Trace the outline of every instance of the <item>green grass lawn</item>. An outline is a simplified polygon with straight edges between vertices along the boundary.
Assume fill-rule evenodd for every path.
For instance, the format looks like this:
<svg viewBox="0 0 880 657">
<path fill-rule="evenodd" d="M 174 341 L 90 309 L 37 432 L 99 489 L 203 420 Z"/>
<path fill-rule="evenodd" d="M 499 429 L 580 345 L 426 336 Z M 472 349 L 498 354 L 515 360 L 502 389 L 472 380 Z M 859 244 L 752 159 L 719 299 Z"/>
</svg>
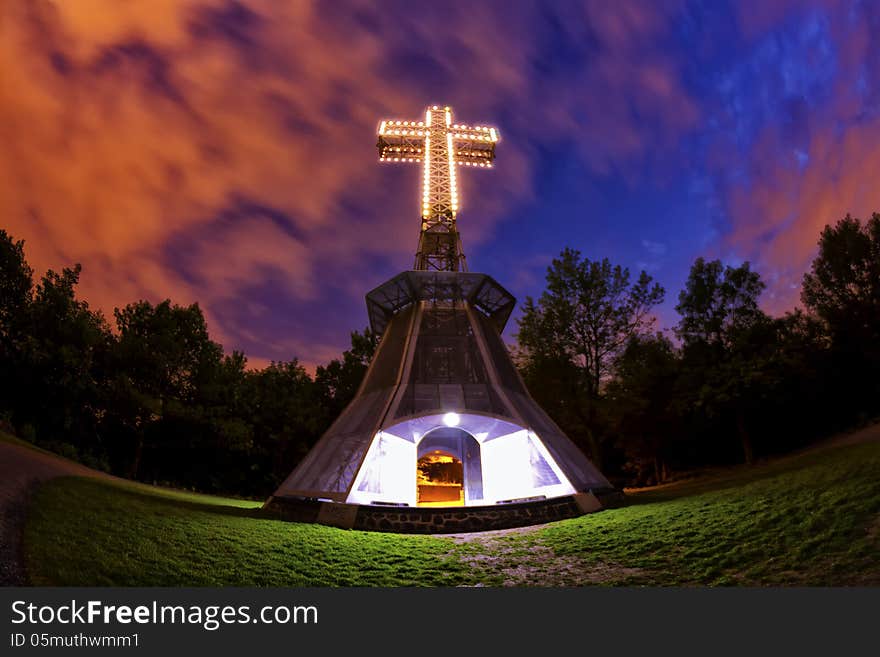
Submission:
<svg viewBox="0 0 880 657">
<path fill-rule="evenodd" d="M 221 497 L 207 503 L 187 494 L 175 499 L 162 489 L 153 494 L 111 482 L 78 478 L 63 478 L 48 482 L 39 490 L 25 526 L 24 545 L 28 575 L 33 585 L 164 586 L 324 586 L 443 585 L 460 583 L 465 567 L 448 554 L 449 542 L 430 537 L 343 531 L 318 525 L 291 523 L 263 518 L 258 509 L 223 504 Z"/>
<path fill-rule="evenodd" d="M 532 529 L 477 535 L 462 539 L 359 532 L 266 519 L 252 503 L 107 481 L 72 478 L 52 480 L 38 491 L 25 528 L 24 544 L 27 572 L 33 585 L 161 585 L 355 586 L 540 585 L 879 585 L 880 577 L 880 442 L 812 452 L 752 468 L 739 468 L 715 477 L 632 495 L 628 506 Z"/>
<path fill-rule="evenodd" d="M 637 572 L 623 573 L 614 583 L 643 583 L 657 585 L 880 585 L 880 442 L 807 454 L 759 467 L 666 490 L 639 493 L 629 507 L 553 525 L 533 537 L 561 556 L 573 555 L 592 565 L 598 562 L 622 565 Z"/>
</svg>

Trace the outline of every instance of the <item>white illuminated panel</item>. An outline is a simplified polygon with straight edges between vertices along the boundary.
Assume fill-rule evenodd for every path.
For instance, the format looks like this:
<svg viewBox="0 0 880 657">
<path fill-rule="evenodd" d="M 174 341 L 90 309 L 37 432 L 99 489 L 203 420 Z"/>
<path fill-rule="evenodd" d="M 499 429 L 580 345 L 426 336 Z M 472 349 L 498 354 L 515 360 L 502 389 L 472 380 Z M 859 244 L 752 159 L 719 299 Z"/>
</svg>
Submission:
<svg viewBox="0 0 880 657">
<path fill-rule="evenodd" d="M 416 418 L 388 427 L 376 434 L 346 502 L 357 504 L 368 504 L 384 503 L 417 506 L 416 481 L 418 443 L 436 428 L 449 427 L 450 415 L 457 415 L 457 427 L 474 436 L 480 447 L 480 460 L 482 468 L 482 498 L 472 503 L 482 505 L 528 498 L 542 497 L 550 498 L 574 494 L 574 489 L 535 433 L 499 419 L 476 414 L 451 413 L 431 415 Z"/>
<path fill-rule="evenodd" d="M 574 494 L 574 490 L 536 435 L 525 430 L 521 430 L 514 433 L 482 443 L 482 458 L 484 497 L 487 502 L 491 503 L 543 496 L 548 498 Z"/>
<path fill-rule="evenodd" d="M 375 437 L 346 502 L 356 504 L 392 503 L 416 506 L 416 448 L 415 444 L 388 433 L 380 432 Z"/>
<path fill-rule="evenodd" d="M 501 419 L 489 416 L 467 413 L 454 413 L 458 418 L 457 427 L 474 436 L 479 443 L 521 430 L 522 427 Z M 427 433 L 439 427 L 449 426 L 444 420 L 445 414 L 429 414 L 381 428 L 383 432 L 390 433 L 403 439 L 417 442 Z"/>
<path fill-rule="evenodd" d="M 484 498 L 489 502 L 524 497 L 533 489 L 529 460 L 528 437 L 524 429 L 513 434 L 482 443 L 482 457 Z"/>
</svg>

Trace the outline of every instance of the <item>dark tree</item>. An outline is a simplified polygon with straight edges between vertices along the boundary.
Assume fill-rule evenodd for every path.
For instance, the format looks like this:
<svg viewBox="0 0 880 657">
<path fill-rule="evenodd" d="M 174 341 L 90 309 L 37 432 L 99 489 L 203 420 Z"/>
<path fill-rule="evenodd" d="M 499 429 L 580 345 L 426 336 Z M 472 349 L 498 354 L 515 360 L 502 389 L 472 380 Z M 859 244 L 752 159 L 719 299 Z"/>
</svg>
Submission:
<svg viewBox="0 0 880 657">
<path fill-rule="evenodd" d="M 870 340 L 877 342 L 880 330 L 880 214 L 874 213 L 871 219 L 864 223 L 848 215 L 834 226 L 826 226 L 821 234 L 819 242 L 819 254 L 812 263 L 810 272 L 804 275 L 802 291 L 802 302 L 828 324 L 834 337 L 840 339 L 852 337 L 861 341 Z"/>
<path fill-rule="evenodd" d="M 191 401 L 173 419 L 173 423 L 165 423 L 162 431 L 174 440 L 166 446 L 166 452 L 174 461 L 182 461 L 180 469 L 170 467 L 167 462 L 158 474 L 163 478 L 215 492 L 231 492 L 248 495 L 261 493 L 261 468 L 255 453 L 255 439 L 252 419 L 251 400 L 248 395 L 248 373 L 246 369 L 246 359 L 241 352 L 234 351 L 218 360 L 211 359 L 205 362 Z"/>
<path fill-rule="evenodd" d="M 756 323 L 765 321 L 766 317 L 758 306 L 758 300 L 765 287 L 758 274 L 751 270 L 747 262 L 738 267 L 724 267 L 719 260 L 707 261 L 699 257 L 692 266 L 685 288 L 679 295 L 679 303 L 675 309 L 682 316 L 676 331 L 684 345 L 700 344 L 722 349 L 729 347 L 738 334 Z"/>
<path fill-rule="evenodd" d="M 316 370 L 315 383 L 327 401 L 326 410 L 335 418 L 354 397 L 372 359 L 377 345 L 376 337 L 368 327 L 361 333 L 355 330 L 350 334 L 351 342 L 351 349 L 344 351 L 341 359 L 334 359 L 325 366 L 318 366 Z"/>
<path fill-rule="evenodd" d="M 765 286 L 757 273 L 752 271 L 747 261 L 738 267 L 723 266 L 718 260 L 708 262 L 699 257 L 692 266 L 685 288 L 680 294 L 676 309 L 682 317 L 676 330 L 683 344 L 685 387 L 688 406 L 723 421 L 729 419 L 734 423 L 745 461 L 754 462 L 755 454 L 748 418 L 760 380 L 764 376 L 762 347 L 767 345 L 771 329 L 771 320 L 758 306 L 758 299 Z"/>
<path fill-rule="evenodd" d="M 34 439 L 48 447 L 65 445 L 69 455 L 88 460 L 91 464 L 106 468 L 97 426 L 102 413 L 102 390 L 106 380 L 108 353 L 113 340 L 109 326 L 101 314 L 91 310 L 86 302 L 76 299 L 75 290 L 81 269 L 78 265 L 71 269 L 65 268 L 60 274 L 50 270 L 37 285 L 26 314 L 27 330 L 23 351 L 27 366 L 20 376 L 21 395 L 16 409 L 19 426 L 26 424 L 34 428 Z"/>
<path fill-rule="evenodd" d="M 0 421 L 5 416 L 11 418 L 20 403 L 21 382 L 20 377 L 27 367 L 22 361 L 23 343 L 27 334 L 26 319 L 33 291 L 32 272 L 25 259 L 22 241 L 14 241 L 5 230 L 0 229 Z"/>
<path fill-rule="evenodd" d="M 33 284 L 32 279 L 33 271 L 26 262 L 23 249 L 24 241 L 13 241 L 5 230 L 0 229 L 0 358 L 12 347 L 13 340 L 21 336 L 21 320 L 31 300 Z"/>
<path fill-rule="evenodd" d="M 169 436 L 155 429 L 161 423 L 181 416 L 196 397 L 199 386 L 215 371 L 222 357 L 222 347 L 210 340 L 203 314 L 197 304 L 181 307 L 166 300 L 155 306 L 146 301 L 136 302 L 114 312 L 119 335 L 114 352 L 115 377 L 113 382 L 114 406 L 119 421 L 129 434 L 131 446 L 127 476 L 135 478 L 139 475 L 145 447 L 150 447 L 159 442 L 167 443 Z M 153 445 L 148 442 L 152 437 Z"/>
<path fill-rule="evenodd" d="M 680 369 L 679 357 L 670 340 L 658 332 L 654 335 L 634 336 L 615 361 L 615 376 L 607 388 L 610 428 L 616 436 L 616 441 L 627 459 L 625 466 L 638 484 L 662 483 L 667 477 L 670 448 L 680 431 L 679 415 L 676 406 L 676 390 Z"/>
<path fill-rule="evenodd" d="M 825 325 L 831 340 L 832 355 L 835 366 L 829 374 L 834 390 L 846 394 L 831 397 L 830 401 L 863 414 L 880 412 L 880 214 L 874 213 L 869 221 L 863 222 L 848 215 L 834 226 L 828 226 L 822 231 L 819 242 L 819 252 L 803 280 L 802 301 Z"/>
<path fill-rule="evenodd" d="M 287 362 L 274 362 L 262 370 L 250 373 L 248 380 L 249 415 L 254 427 L 255 454 L 265 461 L 266 479 L 263 483 L 270 493 L 291 470 L 306 454 L 326 427 L 328 422 L 323 404 L 324 400 L 315 384 L 304 368 L 295 359 Z"/>
<path fill-rule="evenodd" d="M 837 422 L 838 409 L 828 405 L 828 372 L 834 365 L 829 349 L 828 338 L 820 322 L 810 314 L 797 310 L 772 320 L 771 330 L 763 347 L 764 358 L 759 400 L 762 414 L 758 419 L 764 430 L 763 440 L 768 450 L 778 453 L 802 446 L 815 439 L 833 431 Z"/>
<path fill-rule="evenodd" d="M 651 309 L 664 300 L 664 290 L 643 271 L 633 283 L 628 269 L 612 265 L 608 260 L 590 261 L 575 250 L 565 249 L 547 270 L 547 287 L 536 303 L 531 297 L 526 299 L 517 337 L 519 345 L 518 359 L 530 390 L 554 418 L 574 436 L 584 435 L 593 460 L 601 467 L 603 457 L 598 425 L 603 385 L 611 374 L 614 361 L 632 337 L 648 333 L 654 321 Z"/>
</svg>

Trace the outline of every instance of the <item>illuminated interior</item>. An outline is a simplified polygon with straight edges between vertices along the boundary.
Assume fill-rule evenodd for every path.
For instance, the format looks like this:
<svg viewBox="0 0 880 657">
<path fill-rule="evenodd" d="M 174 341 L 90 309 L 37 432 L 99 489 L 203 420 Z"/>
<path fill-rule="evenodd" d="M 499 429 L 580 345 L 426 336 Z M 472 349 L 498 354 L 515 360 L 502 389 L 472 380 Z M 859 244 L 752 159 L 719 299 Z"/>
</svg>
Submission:
<svg viewBox="0 0 880 657">
<path fill-rule="evenodd" d="M 439 450 L 433 450 L 418 459 L 417 464 L 417 506 L 464 506 L 464 474 L 462 461 L 451 454 L 445 453 Z"/>
<path fill-rule="evenodd" d="M 573 494 L 575 490 L 534 432 L 505 420 L 477 414 L 445 413 L 414 418 L 386 428 L 375 435 L 346 502 L 361 504 L 407 506 L 481 506 L 543 499 Z"/>
</svg>

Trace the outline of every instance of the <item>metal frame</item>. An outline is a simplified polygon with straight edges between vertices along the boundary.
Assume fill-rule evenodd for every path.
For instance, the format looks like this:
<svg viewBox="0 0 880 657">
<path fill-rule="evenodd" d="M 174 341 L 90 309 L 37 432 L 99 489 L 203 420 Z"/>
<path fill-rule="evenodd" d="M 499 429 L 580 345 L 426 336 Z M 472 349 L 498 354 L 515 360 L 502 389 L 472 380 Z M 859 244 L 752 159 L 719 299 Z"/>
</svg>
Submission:
<svg viewBox="0 0 880 657">
<path fill-rule="evenodd" d="M 459 206 L 454 165 L 491 167 L 497 134 L 493 128 L 452 124 L 450 107 L 429 107 L 424 121 L 383 121 L 379 129 L 379 155 L 383 161 L 421 162 L 424 166 L 421 233 L 414 271 L 402 272 L 365 295 L 371 328 L 382 340 L 356 395 L 325 434 L 275 492 L 275 497 L 309 497 L 345 502 L 353 493 L 375 440 L 385 432 L 400 437 L 394 427 L 439 426 L 444 412 L 460 412 L 463 428 L 480 444 L 481 463 L 487 452 L 483 448 L 489 433 L 481 438 L 465 426 L 486 419 L 489 429 L 505 424 L 526 432 L 559 479 L 565 479 L 576 492 L 607 487 L 611 485 L 530 397 L 500 337 L 515 305 L 515 297 L 488 275 L 468 272 L 455 222 Z"/>
<path fill-rule="evenodd" d="M 490 169 L 495 156 L 495 143 L 499 140 L 496 128 L 485 126 L 470 126 L 452 123 L 452 108 L 436 106 L 426 108 L 425 121 L 382 121 L 379 126 L 377 146 L 380 161 L 415 163 L 423 163 L 423 174 L 421 210 L 422 222 L 414 269 L 436 271 L 467 271 L 467 266 L 456 224 L 456 216 L 460 205 L 456 179 L 456 165 Z"/>
<path fill-rule="evenodd" d="M 380 337 L 393 315 L 413 303 L 420 301 L 445 302 L 465 301 L 488 317 L 493 326 L 501 334 L 515 306 L 515 297 L 491 277 L 480 273 L 423 271 L 409 271 L 401 273 L 366 294 L 367 309 L 372 331 Z"/>
</svg>

